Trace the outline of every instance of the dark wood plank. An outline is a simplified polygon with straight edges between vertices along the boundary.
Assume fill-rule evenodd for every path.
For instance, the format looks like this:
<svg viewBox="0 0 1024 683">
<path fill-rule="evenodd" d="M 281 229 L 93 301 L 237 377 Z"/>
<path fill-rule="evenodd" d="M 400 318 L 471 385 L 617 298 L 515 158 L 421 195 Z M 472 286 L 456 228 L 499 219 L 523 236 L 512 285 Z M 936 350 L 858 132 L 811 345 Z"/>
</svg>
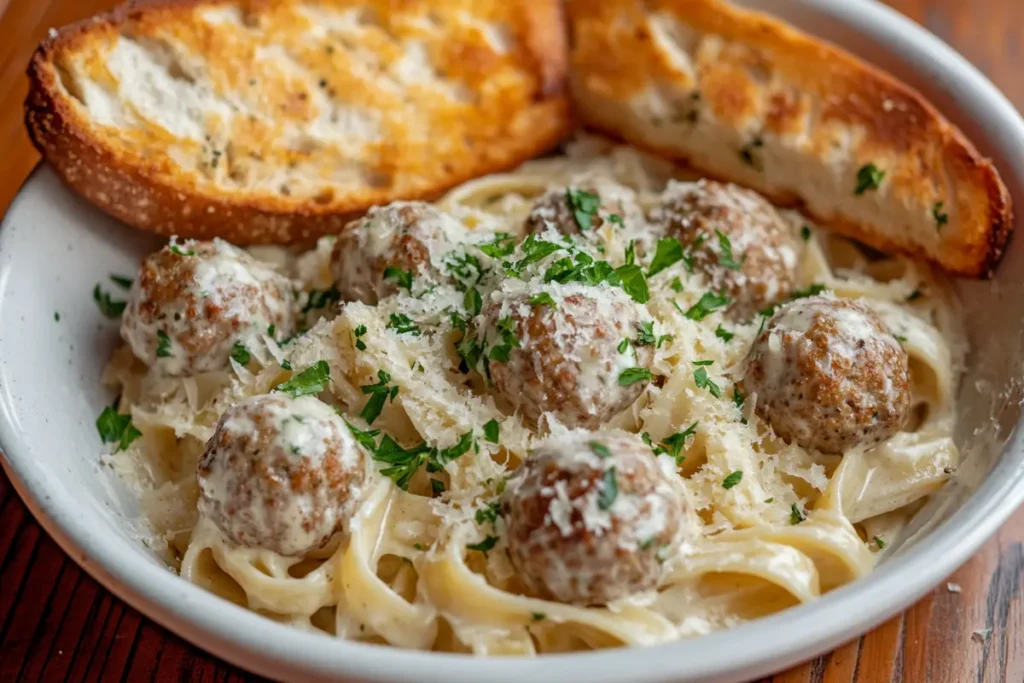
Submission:
<svg viewBox="0 0 1024 683">
<path fill-rule="evenodd" d="M 0 476 L 0 643 L 0 681 L 133 681 L 158 680 L 239 681 L 256 679 L 169 634 L 117 600 L 74 565 L 31 518 L 5 478 Z M 952 593 L 944 584 L 901 616 L 824 656 L 769 679 L 774 683 L 921 683 L 995 683 L 1024 681 L 1024 513 L 1023 509 L 973 558 L 948 580 L 960 590 Z M 37 158 L 23 130 L 21 108 L 26 86 L 23 71 L 30 54 L 48 28 L 82 18 L 114 4 L 112 0 L 0 0 L 0 149 L 4 150 L 5 171 L 0 177 L 0 212 L 5 208 Z M 1024 3 L 1015 0 L 888 0 L 889 4 L 951 43 L 996 82 L 1017 106 L 1024 106 L 1024 79 L 1019 76 L 1024 55 Z"/>
</svg>

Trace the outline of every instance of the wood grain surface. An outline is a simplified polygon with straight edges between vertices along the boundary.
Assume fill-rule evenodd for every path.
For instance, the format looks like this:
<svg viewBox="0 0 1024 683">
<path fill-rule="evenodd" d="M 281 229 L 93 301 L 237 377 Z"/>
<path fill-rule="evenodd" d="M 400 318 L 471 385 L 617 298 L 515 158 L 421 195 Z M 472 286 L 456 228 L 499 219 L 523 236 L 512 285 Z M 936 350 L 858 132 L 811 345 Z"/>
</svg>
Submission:
<svg viewBox="0 0 1024 683">
<path fill-rule="evenodd" d="M 188 644 L 135 612 L 83 573 L 34 522 L 8 481 L 0 474 L 0 681 L 219 681 L 258 680 Z M 974 558 L 910 610 L 831 653 L 767 680 L 777 683 L 1001 683 L 1024 682 L 1024 512 L 1022 508 Z M 50 28 L 81 18 L 114 4 L 108 0 L 0 0 L 0 150 L 3 154 L 3 170 L 0 174 L 0 214 L 38 158 L 24 134 L 21 106 L 25 90 L 24 67 L 35 45 Z M 945 39 L 990 76 L 1018 107 L 1024 107 L 1024 0 L 888 0 L 890 4 Z"/>
</svg>

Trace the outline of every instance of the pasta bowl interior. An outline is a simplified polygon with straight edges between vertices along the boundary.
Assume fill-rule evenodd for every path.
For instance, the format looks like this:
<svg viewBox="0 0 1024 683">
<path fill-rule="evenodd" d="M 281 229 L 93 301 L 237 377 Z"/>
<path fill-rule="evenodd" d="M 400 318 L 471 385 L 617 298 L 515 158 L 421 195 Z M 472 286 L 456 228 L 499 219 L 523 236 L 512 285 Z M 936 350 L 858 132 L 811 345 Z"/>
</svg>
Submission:
<svg viewBox="0 0 1024 683">
<path fill-rule="evenodd" d="M 431 670 L 456 680 L 517 680 L 528 674 L 604 680 L 644 680 L 741 680 L 832 647 L 908 604 L 958 566 L 1021 501 L 1024 460 L 1015 436 L 1020 398 L 1021 249 L 1014 244 L 992 282 L 957 282 L 922 264 L 861 248 L 738 188 L 705 182 L 631 149 L 581 136 L 563 154 L 458 187 L 433 206 L 409 202 L 373 211 L 345 236 L 302 253 L 266 248 L 244 252 L 225 243 L 160 242 L 130 232 L 76 200 L 45 167 L 26 184 L 0 231 L 0 436 L 12 479 L 48 530 L 103 583 L 159 621 L 242 666 L 284 678 L 346 676 L 371 680 L 416 680 Z M 814 9 L 816 3 L 775 2 L 766 9 L 873 59 L 925 92 L 997 162 L 1015 199 L 1024 196 L 1024 132 L 1010 105 L 948 49 L 881 9 Z M 501 665 L 405 649 L 484 655 L 545 654 Z M 204 326 L 190 329 L 188 307 L 203 310 Z M 935 73 L 952 74 L 948 90 L 934 90 Z"/>
</svg>

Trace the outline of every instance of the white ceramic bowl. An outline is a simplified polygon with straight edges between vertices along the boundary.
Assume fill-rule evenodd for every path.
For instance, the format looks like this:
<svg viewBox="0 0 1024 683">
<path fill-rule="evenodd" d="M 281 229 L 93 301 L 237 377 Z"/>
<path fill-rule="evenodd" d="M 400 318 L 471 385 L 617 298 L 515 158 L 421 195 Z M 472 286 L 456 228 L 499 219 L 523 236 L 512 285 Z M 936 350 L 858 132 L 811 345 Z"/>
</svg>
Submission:
<svg viewBox="0 0 1024 683">
<path fill-rule="evenodd" d="M 29 179 L 7 214 L 0 232 L 0 445 L 10 477 L 33 513 L 76 562 L 116 594 L 164 626 L 220 656 L 247 669 L 282 679 L 471 683 L 532 680 L 587 681 L 738 681 L 775 671 L 828 650 L 865 631 L 910 604 L 962 564 L 1024 499 L 1024 437 L 1019 433 L 1021 322 L 1024 318 L 1024 240 L 1015 240 L 994 283 L 962 283 L 972 334 L 971 364 L 961 392 L 962 410 L 957 437 L 967 458 L 960 477 L 915 520 L 916 532 L 898 546 L 870 577 L 835 591 L 814 602 L 726 632 L 658 647 L 501 661 L 405 651 L 351 643 L 277 624 L 218 598 L 176 577 L 136 539 L 134 499 L 111 472 L 99 466 L 95 418 L 110 398 L 99 388 L 99 374 L 117 339 L 116 327 L 101 317 L 91 298 L 92 287 L 112 273 L 131 273 L 155 240 L 131 231 L 90 207 L 64 188 L 49 168 L 42 167 Z M 1018 206 L 1024 207 L 1024 122 L 996 89 L 952 50 L 909 21 L 875 2 L 822 0 L 749 0 L 746 4 L 763 8 L 869 59 L 924 92 L 996 162 Z"/>
</svg>

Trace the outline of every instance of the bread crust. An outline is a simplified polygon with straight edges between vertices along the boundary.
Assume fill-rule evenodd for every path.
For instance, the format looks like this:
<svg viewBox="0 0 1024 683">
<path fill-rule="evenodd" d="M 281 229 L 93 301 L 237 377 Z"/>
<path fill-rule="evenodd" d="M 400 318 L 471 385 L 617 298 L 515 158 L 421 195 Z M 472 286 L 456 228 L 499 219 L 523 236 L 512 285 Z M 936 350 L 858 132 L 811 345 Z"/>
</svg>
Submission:
<svg viewBox="0 0 1024 683">
<path fill-rule="evenodd" d="M 161 37 L 165 26 L 187 36 L 216 60 L 220 47 L 209 44 L 191 13 L 196 9 L 235 8 L 247 19 L 265 12 L 272 21 L 294 3 L 290 0 L 161 0 L 144 4 L 125 4 L 108 13 L 61 29 L 41 44 L 28 66 L 30 89 L 25 105 L 26 124 L 32 141 L 68 185 L 103 210 L 134 227 L 160 234 L 205 239 L 220 237 L 239 244 L 308 242 L 320 235 L 336 233 L 371 206 L 399 199 L 430 199 L 471 178 L 510 168 L 559 144 L 573 128 L 566 84 L 567 56 L 561 8 L 558 0 L 508 0 L 488 5 L 489 17 L 509 24 L 515 46 L 508 55 L 498 55 L 471 35 L 442 56 L 459 71 L 459 86 L 468 89 L 474 105 L 443 111 L 441 115 L 457 117 L 450 128 L 466 138 L 461 149 L 436 118 L 423 132 L 414 163 L 404 164 L 402 140 L 385 140 L 357 160 L 368 168 L 366 176 L 384 180 L 358 185 L 342 182 L 317 195 L 288 196 L 277 192 L 226 190 L 194 170 L 177 166 L 165 148 L 178 142 L 173 137 L 140 145 L 97 122 L 63 82 L 61 72 L 73 59 L 100 59 L 121 34 Z M 419 1 L 404 3 L 377 2 L 375 21 L 391 21 L 390 12 L 441 12 L 444 4 Z M 352 1 L 334 0 L 341 10 Z M 515 85 L 502 89 L 500 84 L 511 80 Z"/>
<path fill-rule="evenodd" d="M 843 51 L 808 36 L 772 18 L 715 0 L 607 0 L 601 3 L 568 0 L 567 11 L 572 31 L 571 75 L 574 98 L 583 124 L 658 154 L 686 162 L 709 176 L 755 188 L 778 204 L 799 208 L 818 223 L 880 249 L 931 260 L 952 273 L 972 277 L 989 277 L 1003 253 L 1014 223 L 1010 196 L 992 163 L 978 152 L 971 142 L 916 91 Z M 857 173 L 872 163 L 886 173 L 878 187 L 856 194 Z"/>
</svg>

